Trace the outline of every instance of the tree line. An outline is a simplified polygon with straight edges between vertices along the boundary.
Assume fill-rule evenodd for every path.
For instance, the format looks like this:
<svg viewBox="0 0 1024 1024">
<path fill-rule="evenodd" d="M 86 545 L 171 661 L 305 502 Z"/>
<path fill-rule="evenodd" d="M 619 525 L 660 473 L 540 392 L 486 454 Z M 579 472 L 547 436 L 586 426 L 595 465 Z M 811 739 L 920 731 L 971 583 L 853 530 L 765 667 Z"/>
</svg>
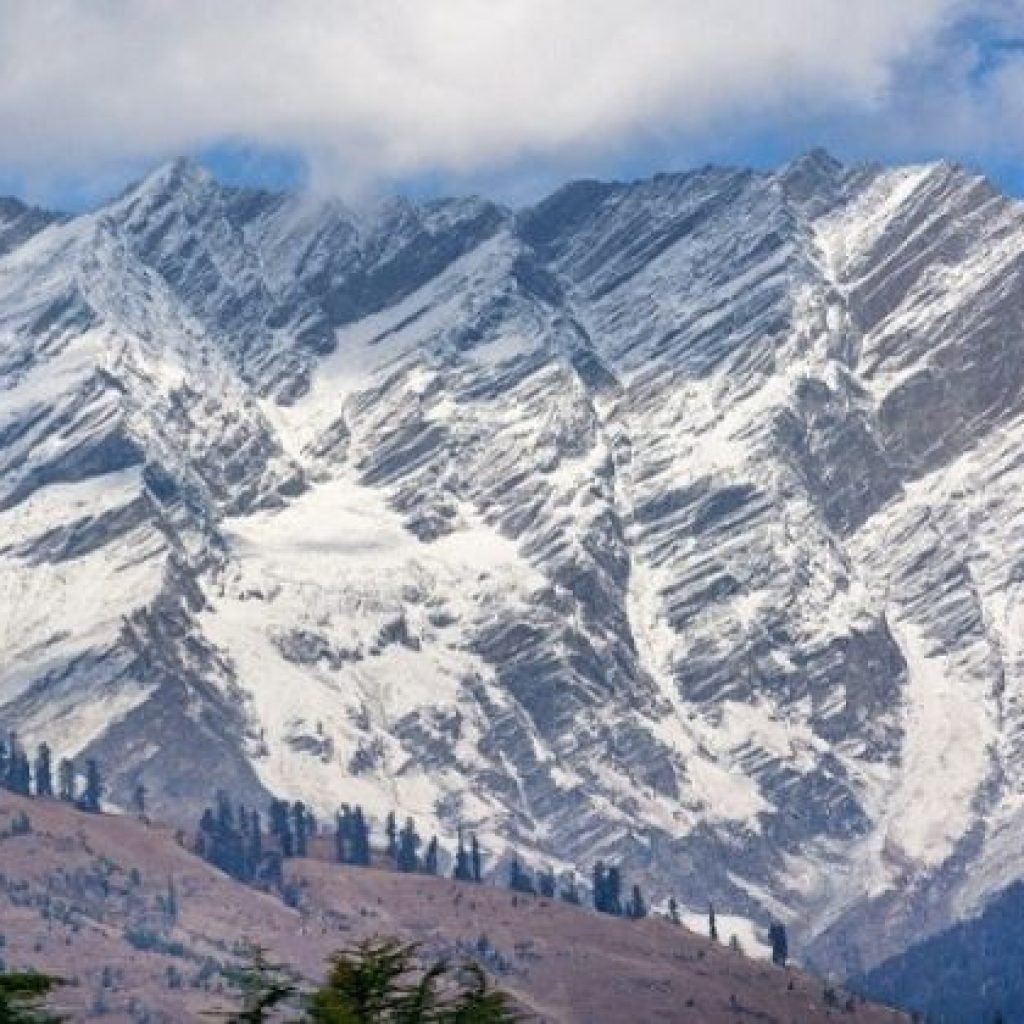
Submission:
<svg viewBox="0 0 1024 1024">
<path fill-rule="evenodd" d="M 213 806 L 203 810 L 195 835 L 194 852 L 238 881 L 284 891 L 283 860 L 309 856 L 310 842 L 321 834 L 315 814 L 301 801 L 270 800 L 265 831 L 263 814 L 218 792 Z M 26 797 L 55 797 L 89 813 L 101 813 L 104 788 L 102 772 L 96 758 L 85 759 L 83 773 L 72 758 L 60 758 L 55 771 L 50 745 L 41 741 L 32 760 L 13 731 L 0 744 L 0 787 Z M 367 867 L 373 864 L 405 873 L 441 875 L 441 849 L 437 835 L 431 835 L 425 845 L 411 816 L 400 826 L 393 810 L 385 817 L 383 847 L 375 861 L 369 819 L 361 806 L 344 804 L 334 817 L 333 852 L 337 863 Z M 626 886 L 619 866 L 598 861 L 591 872 L 590 902 L 596 912 L 637 920 L 648 916 L 649 910 L 640 885 Z M 579 906 L 585 901 L 574 872 L 559 879 L 552 867 L 530 870 L 513 850 L 507 866 L 506 887 L 513 892 L 564 901 Z M 480 885 L 484 879 L 484 856 L 477 835 L 458 828 L 451 878 Z M 776 922 L 768 929 L 774 963 L 784 966 L 788 958 L 788 936 L 784 925 Z M 146 809 L 146 788 L 139 783 L 132 794 L 133 811 L 144 817 Z M 709 910 L 708 934 L 714 941 L 719 939 L 713 906 Z M 675 897 L 669 900 L 669 919 L 680 924 Z"/>
<path fill-rule="evenodd" d="M 74 760 L 61 757 L 54 772 L 51 748 L 45 741 L 39 744 L 32 760 L 13 730 L 5 740 L 0 740 L 0 787 L 26 797 L 56 797 L 88 813 L 100 813 L 104 789 L 100 767 L 95 758 L 87 758 L 84 764 L 84 777 L 80 772 Z"/>
<path fill-rule="evenodd" d="M 312 841 L 333 838 L 332 857 L 338 863 L 356 866 L 375 866 L 407 873 L 441 876 L 442 849 L 437 834 L 424 841 L 411 816 L 400 826 L 393 810 L 386 815 L 379 844 L 373 842 L 369 817 L 360 805 L 343 804 L 330 828 L 321 830 L 314 813 L 301 801 L 271 800 L 266 814 L 232 800 L 226 792 L 219 791 L 212 806 L 203 810 L 195 833 L 194 852 L 237 880 L 266 887 L 283 886 L 283 860 L 309 856 Z M 600 861 L 594 865 L 591 882 L 591 903 L 597 912 L 640 920 L 648 915 L 648 906 L 639 884 L 626 887 L 620 866 Z M 560 879 L 552 868 L 530 869 L 513 850 L 508 861 L 505 884 L 512 892 L 565 901 L 576 906 L 584 903 L 583 887 L 572 872 Z M 481 884 L 485 876 L 484 854 L 477 835 L 459 827 L 450 859 L 453 880 Z"/>
</svg>

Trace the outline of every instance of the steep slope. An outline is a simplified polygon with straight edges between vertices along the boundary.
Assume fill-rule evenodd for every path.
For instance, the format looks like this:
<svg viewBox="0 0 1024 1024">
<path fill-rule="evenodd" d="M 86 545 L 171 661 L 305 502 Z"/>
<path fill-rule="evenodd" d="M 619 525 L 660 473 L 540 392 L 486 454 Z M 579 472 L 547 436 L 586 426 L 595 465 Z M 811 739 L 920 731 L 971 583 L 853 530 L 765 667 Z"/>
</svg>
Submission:
<svg viewBox="0 0 1024 1024">
<path fill-rule="evenodd" d="M 0 625 L 7 655 L 0 673 L 0 716 L 24 735 L 105 760 L 116 800 L 143 779 L 158 810 L 187 819 L 218 784 L 251 801 L 275 792 L 303 798 L 327 815 L 343 800 L 415 815 L 426 828 L 472 824 L 496 855 L 513 845 L 565 868 L 617 857 L 657 894 L 790 922 L 804 953 L 826 966 L 859 971 L 968 912 L 1024 873 L 1018 850 L 1022 671 L 1017 585 L 1020 538 L 1022 209 L 956 166 L 848 169 L 817 151 L 772 175 L 712 168 L 630 184 L 574 183 L 519 214 L 479 200 L 389 201 L 356 213 L 334 202 L 224 188 L 193 164 L 174 162 L 93 214 L 68 220 L 4 206 L 0 268 Z"/>
<path fill-rule="evenodd" d="M 270 961 L 291 964 L 309 983 L 321 977 L 327 955 L 368 936 L 391 935 L 422 943 L 424 958 L 474 956 L 489 970 L 495 983 L 513 995 L 532 1019 L 554 1022 L 625 1022 L 667 1020 L 722 1024 L 744 1017 L 811 1024 L 830 1019 L 822 980 L 750 959 L 665 921 L 626 922 L 552 901 L 514 895 L 505 890 L 306 860 L 288 861 L 289 882 L 300 894 L 297 908 L 231 880 L 180 847 L 170 830 L 122 818 L 87 816 L 58 803 L 0 795 L 0 891 L 4 962 L 11 970 L 29 966 L 57 973 L 73 983 L 57 992 L 54 1002 L 79 1020 L 199 1020 L 210 1011 L 236 1005 L 220 968 L 235 963 L 244 941 L 259 943 Z M 866 1024 L 907 1019 L 893 1011 L 854 1000 L 851 1019 Z M 11 835 L 11 823 L 22 813 L 29 815 L 31 832 Z"/>
<path fill-rule="evenodd" d="M 1008 1022 L 1024 1019 L 1024 981 L 1020 969 L 1022 953 L 1019 923 L 1024 905 L 1024 885 L 1016 883 L 990 901 L 981 914 L 967 919 L 875 967 L 864 976 L 853 979 L 850 984 L 855 990 L 880 999 L 898 997 L 901 1005 L 939 1024 L 971 1024 L 979 1020 L 996 1020 L 1000 1014 Z"/>
</svg>

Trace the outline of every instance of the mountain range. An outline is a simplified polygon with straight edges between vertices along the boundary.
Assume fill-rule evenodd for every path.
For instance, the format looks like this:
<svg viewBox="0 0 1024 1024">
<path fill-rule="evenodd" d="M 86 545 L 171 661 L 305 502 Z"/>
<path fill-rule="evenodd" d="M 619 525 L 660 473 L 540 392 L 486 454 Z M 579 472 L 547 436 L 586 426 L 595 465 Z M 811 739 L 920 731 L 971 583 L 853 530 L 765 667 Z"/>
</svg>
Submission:
<svg viewBox="0 0 1024 1024">
<path fill-rule="evenodd" d="M 511 850 L 566 871 L 613 859 L 656 898 L 786 924 L 803 961 L 844 974 L 863 972 L 982 909 L 1024 874 L 1024 506 L 1024 207 L 955 164 L 848 167 L 816 150 L 773 173 L 712 167 L 630 183 L 574 182 L 522 210 L 471 197 L 418 203 L 396 197 L 352 207 L 334 198 L 225 187 L 192 161 L 171 162 L 98 209 L 71 217 L 0 200 L 0 720 L 29 744 L 47 738 L 61 755 L 100 759 L 114 804 L 144 783 L 155 815 L 186 822 L 222 787 L 248 802 L 286 795 L 329 817 L 342 801 L 414 817 L 424 832 L 474 828 L 495 858 Z"/>
</svg>

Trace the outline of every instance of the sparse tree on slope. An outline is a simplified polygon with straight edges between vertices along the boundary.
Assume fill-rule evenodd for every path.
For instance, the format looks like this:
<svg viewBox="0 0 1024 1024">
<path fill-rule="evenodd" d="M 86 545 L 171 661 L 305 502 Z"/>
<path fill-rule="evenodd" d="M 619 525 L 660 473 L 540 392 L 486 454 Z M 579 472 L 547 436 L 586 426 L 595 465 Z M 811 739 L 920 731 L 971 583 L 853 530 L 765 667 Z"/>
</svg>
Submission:
<svg viewBox="0 0 1024 1024">
<path fill-rule="evenodd" d="M 769 938 L 772 948 L 772 961 L 779 966 L 786 966 L 788 958 L 788 938 L 785 926 L 780 923 L 772 923 L 769 928 Z"/>
<path fill-rule="evenodd" d="M 385 830 L 387 845 L 386 849 L 388 857 L 393 861 L 397 862 L 399 848 L 398 846 L 396 818 L 394 812 L 389 812 L 386 819 Z"/>
<path fill-rule="evenodd" d="M 58 790 L 59 798 L 63 801 L 72 803 L 76 802 L 77 795 L 76 771 L 73 761 L 67 758 L 61 758 L 58 767 Z"/>
<path fill-rule="evenodd" d="M 38 747 L 34 765 L 35 785 L 36 795 L 40 797 L 53 797 L 53 785 L 52 758 L 49 746 L 44 741 Z"/>
<path fill-rule="evenodd" d="M 86 761 L 86 779 L 84 791 L 78 801 L 78 807 L 82 810 L 92 813 L 100 813 L 103 790 L 102 776 L 96 759 L 91 758 Z"/>
<path fill-rule="evenodd" d="M 453 876 L 456 880 L 465 881 L 470 881 L 474 880 L 470 857 L 465 846 L 463 830 L 460 828 L 458 834 L 458 843 Z"/>
<path fill-rule="evenodd" d="M 432 836 L 428 844 L 423 861 L 423 872 L 430 875 L 437 875 L 439 872 L 439 850 L 437 836 Z"/>
<path fill-rule="evenodd" d="M 638 920 L 647 917 L 647 907 L 645 902 L 639 885 L 633 884 L 631 896 L 627 903 L 626 910 L 626 916 L 634 920 Z"/>
<path fill-rule="evenodd" d="M 482 858 L 480 846 L 475 832 L 471 838 L 470 865 L 471 868 L 472 880 L 477 883 L 482 883 Z"/>
<path fill-rule="evenodd" d="M 407 873 L 417 872 L 419 866 L 418 850 L 422 842 L 420 837 L 417 833 L 412 818 L 408 818 L 398 837 L 398 847 L 396 859 L 396 866 L 399 871 Z"/>
</svg>

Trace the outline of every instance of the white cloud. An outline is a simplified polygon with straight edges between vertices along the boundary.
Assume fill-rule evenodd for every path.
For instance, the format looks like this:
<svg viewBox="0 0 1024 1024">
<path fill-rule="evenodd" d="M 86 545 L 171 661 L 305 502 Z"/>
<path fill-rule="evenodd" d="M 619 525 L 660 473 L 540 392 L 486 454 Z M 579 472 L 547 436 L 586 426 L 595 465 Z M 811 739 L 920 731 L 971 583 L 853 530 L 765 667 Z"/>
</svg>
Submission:
<svg viewBox="0 0 1024 1024">
<path fill-rule="evenodd" d="M 935 68 L 947 53 L 950 29 L 962 15 L 998 11 L 1005 19 L 1021 11 L 1015 0 L 582 0 L 0 0 L 0 168 L 60 174 L 147 160 L 233 140 L 274 147 L 296 147 L 326 173 L 373 180 L 425 173 L 467 174 L 531 160 L 546 161 L 605 153 L 651 136 L 689 138 L 730 131 L 734 118 L 788 121 L 837 113 L 871 119 L 907 104 L 893 92 L 910 66 Z"/>
</svg>

